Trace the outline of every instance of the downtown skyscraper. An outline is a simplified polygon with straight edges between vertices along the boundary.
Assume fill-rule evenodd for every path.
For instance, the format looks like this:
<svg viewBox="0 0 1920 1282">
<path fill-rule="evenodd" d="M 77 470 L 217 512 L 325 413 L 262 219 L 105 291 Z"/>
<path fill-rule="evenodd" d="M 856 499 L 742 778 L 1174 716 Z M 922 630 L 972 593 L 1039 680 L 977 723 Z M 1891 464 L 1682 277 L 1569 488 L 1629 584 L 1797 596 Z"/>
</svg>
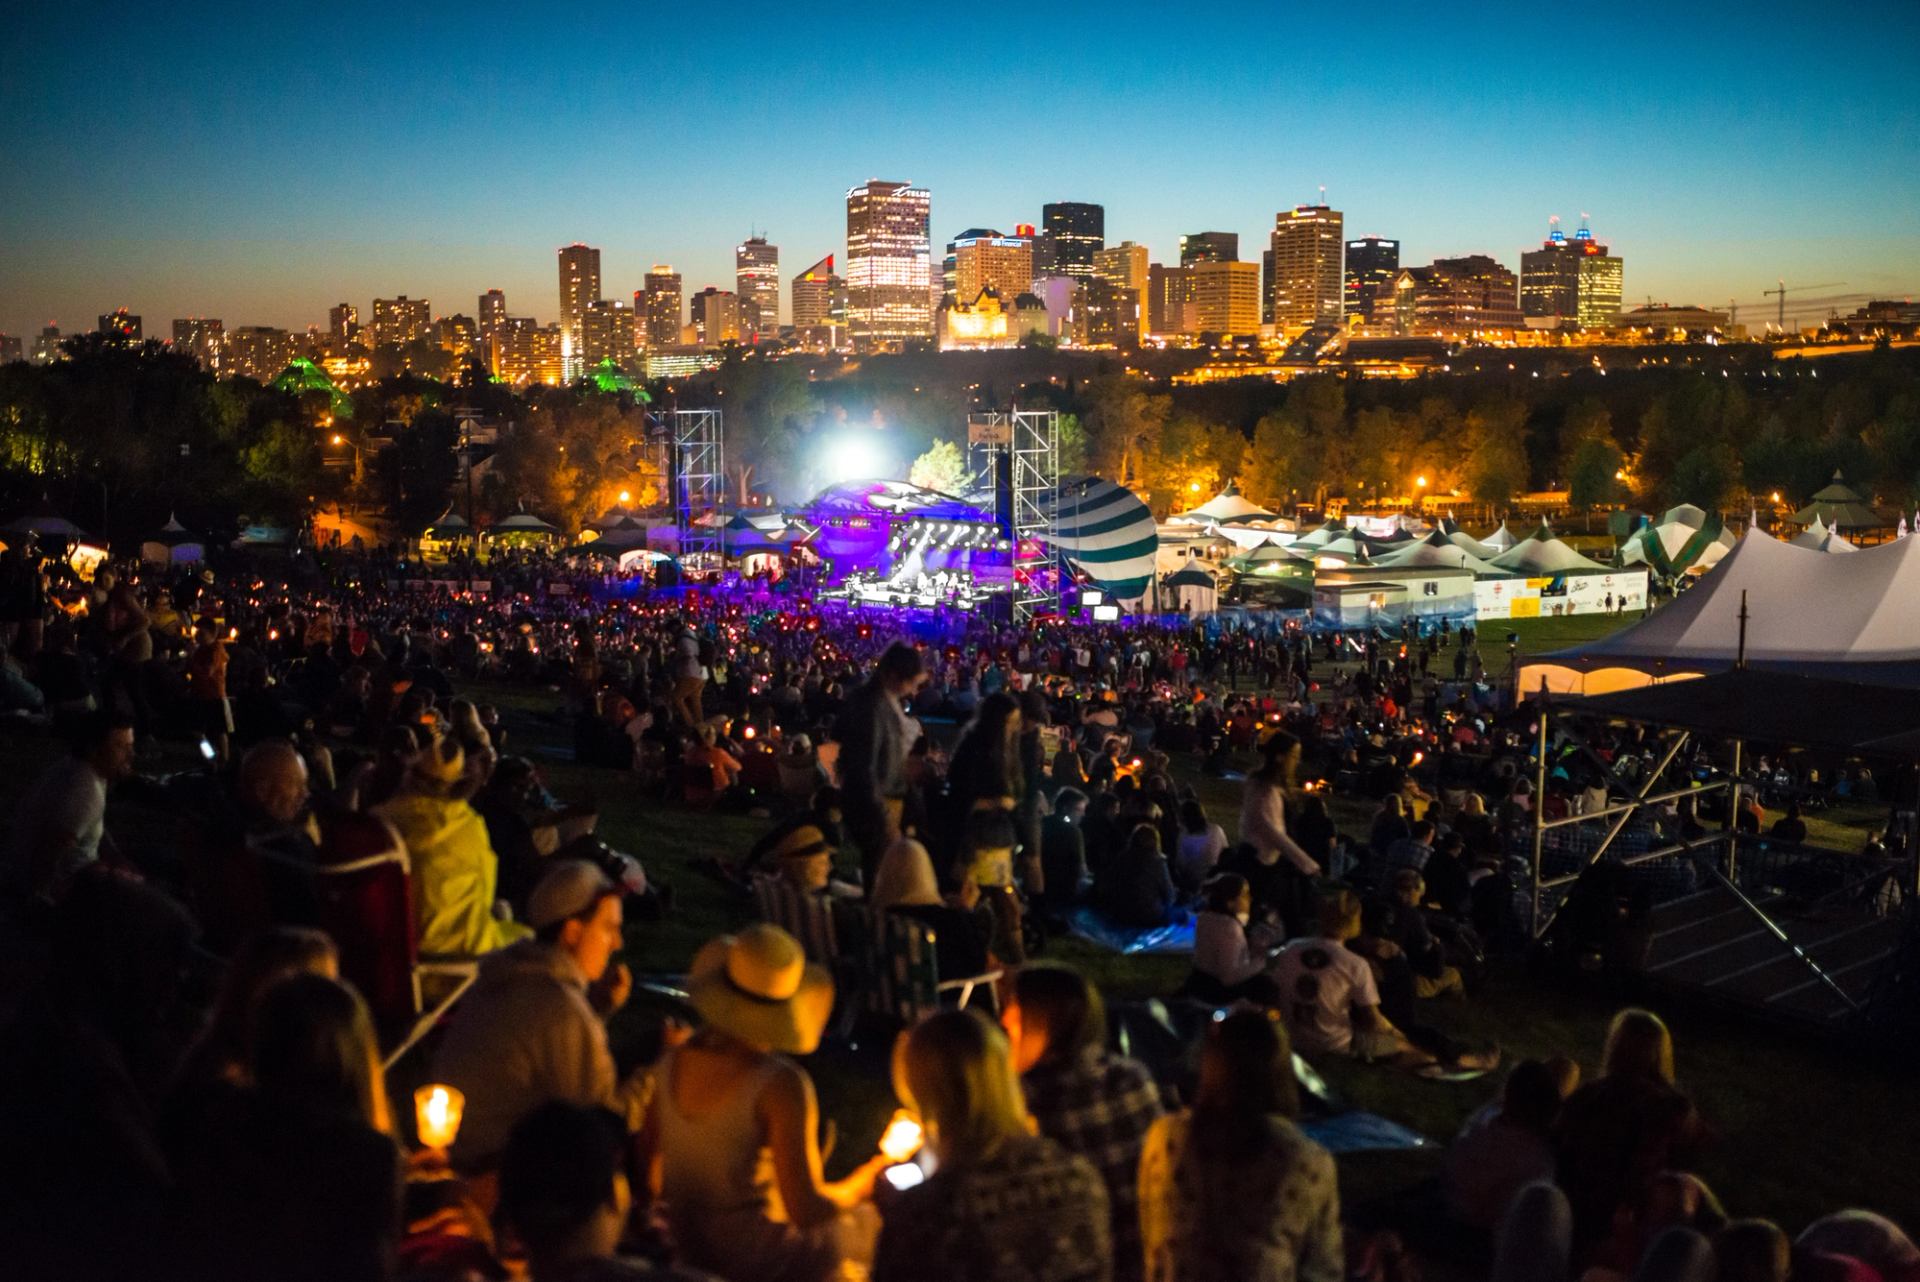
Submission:
<svg viewBox="0 0 1920 1282">
<path fill-rule="evenodd" d="M 1339 322 L 1343 309 L 1343 215 L 1321 204 L 1300 206 L 1279 212 L 1270 239 L 1271 271 L 1267 297 L 1269 320 L 1283 329 L 1296 330 L 1324 322 Z"/>
<path fill-rule="evenodd" d="M 644 278 L 644 289 L 636 294 L 636 312 L 641 317 L 640 326 L 646 348 L 657 350 L 676 347 L 681 344 L 683 293 L 682 275 L 666 264 L 654 264 Z"/>
<path fill-rule="evenodd" d="M 1042 205 L 1042 231 L 1052 249 L 1051 273 L 1073 277 L 1084 284 L 1095 278 L 1095 254 L 1105 247 L 1103 205 L 1083 202 L 1057 202 Z"/>
<path fill-rule="evenodd" d="M 558 250 L 560 321 L 563 351 L 566 355 L 566 379 L 575 378 L 582 367 L 584 321 L 588 305 L 601 298 L 601 272 L 600 249 L 575 242 Z"/>
<path fill-rule="evenodd" d="M 898 345 L 911 340 L 932 339 L 934 331 L 931 289 L 930 192 L 907 183 L 872 180 L 847 192 L 847 275 L 849 327 L 855 344 L 865 349 Z"/>
<path fill-rule="evenodd" d="M 778 247 L 768 243 L 764 236 L 752 236 L 735 249 L 736 290 L 748 319 L 748 327 L 765 338 L 778 334 L 780 284 Z"/>
</svg>

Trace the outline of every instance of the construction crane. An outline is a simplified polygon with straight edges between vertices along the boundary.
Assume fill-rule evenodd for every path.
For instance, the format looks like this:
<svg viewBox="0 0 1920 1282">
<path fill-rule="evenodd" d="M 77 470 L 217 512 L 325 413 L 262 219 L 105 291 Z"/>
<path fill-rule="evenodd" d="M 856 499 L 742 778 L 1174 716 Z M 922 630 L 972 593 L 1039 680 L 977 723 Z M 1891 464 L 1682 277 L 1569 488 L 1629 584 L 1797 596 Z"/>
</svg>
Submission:
<svg viewBox="0 0 1920 1282">
<path fill-rule="evenodd" d="M 1831 282 L 1808 286 L 1786 287 L 1783 278 L 1777 281 L 1778 289 L 1763 291 L 1763 297 L 1778 296 L 1777 330 L 1785 332 L 1784 320 L 1786 304 L 1786 294 L 1791 293 L 1802 293 L 1816 289 L 1843 287 L 1844 282 Z"/>
</svg>

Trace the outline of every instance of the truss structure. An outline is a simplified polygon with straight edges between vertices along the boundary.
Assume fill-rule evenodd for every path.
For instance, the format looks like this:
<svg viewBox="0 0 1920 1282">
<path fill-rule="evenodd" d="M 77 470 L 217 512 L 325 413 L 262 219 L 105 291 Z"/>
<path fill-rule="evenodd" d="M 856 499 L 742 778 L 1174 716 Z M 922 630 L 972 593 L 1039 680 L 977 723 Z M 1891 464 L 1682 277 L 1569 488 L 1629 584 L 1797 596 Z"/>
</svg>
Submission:
<svg viewBox="0 0 1920 1282">
<path fill-rule="evenodd" d="M 723 551 L 723 533 L 718 519 L 701 520 L 718 514 L 723 507 L 726 490 L 722 411 L 715 409 L 673 410 L 668 421 L 671 432 L 671 472 L 674 491 L 675 520 L 682 563 L 690 568 L 711 568 L 719 564 Z"/>
<path fill-rule="evenodd" d="M 1014 411 L 1010 414 L 1011 490 L 1014 612 L 1017 622 L 1059 612 L 1061 573 L 1054 543 L 1059 483 L 1058 458 L 1058 414 L 1054 411 Z"/>
</svg>

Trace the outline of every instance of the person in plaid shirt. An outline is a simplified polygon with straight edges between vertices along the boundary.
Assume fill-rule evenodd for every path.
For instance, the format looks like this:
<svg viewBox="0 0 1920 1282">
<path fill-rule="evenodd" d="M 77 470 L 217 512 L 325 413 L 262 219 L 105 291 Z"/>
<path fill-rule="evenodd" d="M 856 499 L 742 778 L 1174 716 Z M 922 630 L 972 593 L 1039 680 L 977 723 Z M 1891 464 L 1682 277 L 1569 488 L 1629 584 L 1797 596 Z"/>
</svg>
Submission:
<svg viewBox="0 0 1920 1282">
<path fill-rule="evenodd" d="M 1163 1112 L 1160 1090 L 1144 1064 L 1107 1052 L 1105 1014 L 1099 992 L 1079 973 L 1056 965 L 1028 965 L 1015 974 L 1002 1016 L 1030 1111 L 1041 1134 L 1095 1165 L 1108 1190 L 1115 1282 L 1137 1282 L 1145 1271 L 1138 1211 L 1138 1169 L 1146 1134 Z"/>
</svg>

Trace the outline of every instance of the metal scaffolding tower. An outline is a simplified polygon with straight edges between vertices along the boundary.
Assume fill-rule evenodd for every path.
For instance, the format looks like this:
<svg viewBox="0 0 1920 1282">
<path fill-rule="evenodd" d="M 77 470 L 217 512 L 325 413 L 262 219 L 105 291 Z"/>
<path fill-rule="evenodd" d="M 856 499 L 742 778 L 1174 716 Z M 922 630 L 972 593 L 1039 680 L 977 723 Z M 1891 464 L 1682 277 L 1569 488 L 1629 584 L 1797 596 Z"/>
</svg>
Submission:
<svg viewBox="0 0 1920 1282">
<path fill-rule="evenodd" d="M 673 410 L 670 417 L 672 478 L 680 560 L 688 568 L 715 569 L 724 553 L 722 526 L 717 520 L 700 525 L 700 518 L 721 511 L 726 493 L 722 412 L 716 409 Z"/>
<path fill-rule="evenodd" d="M 1058 491 L 1058 414 L 1054 411 L 1022 411 L 971 414 L 967 423 L 970 464 L 995 496 L 995 515 L 1010 545 L 1013 570 L 1013 612 L 1018 621 L 1060 611 L 1061 569 L 1053 544 Z"/>
</svg>

